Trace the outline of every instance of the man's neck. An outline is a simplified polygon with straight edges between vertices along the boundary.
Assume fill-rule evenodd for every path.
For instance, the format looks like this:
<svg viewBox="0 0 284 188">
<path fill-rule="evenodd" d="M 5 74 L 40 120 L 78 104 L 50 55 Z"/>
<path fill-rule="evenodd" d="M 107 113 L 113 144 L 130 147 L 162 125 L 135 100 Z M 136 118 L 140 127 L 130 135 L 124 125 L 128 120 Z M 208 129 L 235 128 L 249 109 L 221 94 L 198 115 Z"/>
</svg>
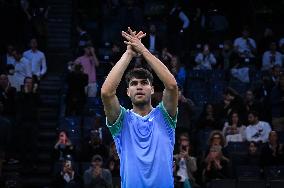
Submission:
<svg viewBox="0 0 284 188">
<path fill-rule="evenodd" d="M 138 114 L 142 116 L 145 116 L 149 114 L 153 108 L 151 104 L 147 105 L 141 106 L 137 106 L 133 105 L 133 113 L 134 111 L 137 115 Z"/>
<path fill-rule="evenodd" d="M 32 50 L 31 48 L 32 52 L 36 52 L 37 50 L 37 48 L 32 48 Z"/>
</svg>

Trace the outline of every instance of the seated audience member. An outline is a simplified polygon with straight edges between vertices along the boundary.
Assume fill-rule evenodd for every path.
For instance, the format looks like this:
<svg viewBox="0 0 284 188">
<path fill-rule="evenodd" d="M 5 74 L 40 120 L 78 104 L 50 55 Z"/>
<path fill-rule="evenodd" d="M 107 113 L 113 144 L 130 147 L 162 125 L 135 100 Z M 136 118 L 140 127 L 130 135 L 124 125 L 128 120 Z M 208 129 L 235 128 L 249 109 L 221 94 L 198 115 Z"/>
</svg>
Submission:
<svg viewBox="0 0 284 188">
<path fill-rule="evenodd" d="M 27 162 L 25 164 L 28 168 L 30 163 L 34 165 L 37 156 L 37 144 L 39 120 L 39 109 L 40 101 L 39 94 L 37 91 L 37 86 L 31 77 L 26 77 L 24 80 L 24 85 L 21 92 L 19 92 L 16 101 L 16 119 L 17 131 L 19 135 L 19 148 L 22 154 L 22 160 Z"/>
<path fill-rule="evenodd" d="M 227 144 L 226 140 L 221 131 L 217 130 L 215 130 L 211 132 L 208 139 L 207 146 L 206 150 L 205 151 L 203 154 L 202 158 L 203 158 L 208 155 L 209 152 L 211 147 L 214 146 L 221 146 L 221 148 L 223 155 L 227 157 L 228 156 L 229 156 L 228 152 L 226 148 Z"/>
<path fill-rule="evenodd" d="M 216 116 L 216 110 L 212 103 L 207 103 L 204 107 L 201 113 L 197 122 L 197 128 L 200 129 L 210 129 L 212 130 L 217 129 L 219 128 L 219 124 L 218 120 Z"/>
<path fill-rule="evenodd" d="M 99 155 L 94 155 L 92 159 L 92 162 L 90 168 L 85 171 L 84 174 L 84 188 L 111 188 L 112 186 L 112 177 L 111 172 L 107 169 L 103 168 L 103 158 Z"/>
<path fill-rule="evenodd" d="M 224 156 L 222 152 L 222 147 L 217 145 L 213 145 L 212 147 L 211 145 L 209 152 L 204 161 L 204 168 L 202 173 L 203 177 L 203 181 L 208 185 L 208 182 L 210 185 L 210 181 L 216 179 L 223 179 L 230 178 L 231 171 L 230 173 L 229 159 Z"/>
<path fill-rule="evenodd" d="M 34 37 L 32 40 L 31 38 L 30 45 L 31 49 L 24 52 L 23 56 L 28 59 L 31 63 L 31 71 L 32 75 L 36 76 L 39 81 L 46 73 L 47 72 L 47 68 L 45 54 L 39 50 L 38 49 L 38 44 L 36 39 Z"/>
<path fill-rule="evenodd" d="M 272 89 L 270 97 L 271 110 L 272 120 L 273 129 L 277 131 L 284 131 L 284 73 L 280 74 L 280 75 L 278 84 Z"/>
<path fill-rule="evenodd" d="M 13 65 L 15 64 L 15 60 L 13 55 L 12 54 L 14 47 L 12 44 L 8 44 L 6 47 L 6 53 L 1 57 L 0 61 L 1 65 L 0 63 L 0 70 L 2 67 L 2 69 L 6 68 L 4 67 L 8 65 Z"/>
<path fill-rule="evenodd" d="M 71 160 L 66 160 L 62 162 L 62 169 L 59 173 L 58 175 L 57 173 L 53 183 L 54 188 L 55 187 L 66 188 L 78 188 L 82 187 L 82 180 L 80 176 L 76 170 L 74 170 L 73 163 Z"/>
<path fill-rule="evenodd" d="M 85 144 L 85 156 L 86 160 L 91 160 L 90 158 L 94 155 L 99 155 L 103 157 L 103 159 L 107 159 L 108 157 L 108 153 L 109 153 L 107 148 L 103 142 L 102 137 L 102 129 L 101 127 L 97 127 L 93 130 L 91 130 L 90 135 L 90 139 L 89 139 L 87 144 Z"/>
<path fill-rule="evenodd" d="M 269 70 L 273 67 L 277 65 L 281 67 L 282 67 L 283 63 L 283 58 L 281 53 L 277 51 L 277 46 L 276 42 L 271 42 L 270 46 L 270 50 L 264 52 L 262 58 L 262 70 Z"/>
<path fill-rule="evenodd" d="M 12 146 L 10 145 L 11 137 L 11 132 L 12 126 L 9 120 L 6 118 L 2 116 L 3 109 L 3 105 L 1 101 L 0 102 L 0 176 L 1 174 L 1 169 L 2 165 L 1 165 L 4 161 L 6 157 L 6 154 L 10 146 L 11 148 Z"/>
<path fill-rule="evenodd" d="M 179 168 L 177 172 L 177 175 L 181 177 L 180 182 L 184 182 L 182 183 L 187 184 L 189 183 L 193 186 L 197 186 L 196 185 L 194 174 L 197 170 L 197 167 L 196 158 L 192 156 L 192 147 L 189 141 L 188 134 L 186 133 L 182 133 L 180 136 L 178 148 L 178 153 L 174 155 L 174 157 L 176 160 L 176 162 L 179 166 Z"/>
<path fill-rule="evenodd" d="M 109 153 L 109 157 L 106 165 L 110 172 L 111 172 L 112 176 L 113 187 L 116 188 L 120 188 L 121 184 L 120 171 L 120 160 L 118 154 L 116 150 L 115 144 L 113 141 L 110 146 Z"/>
<path fill-rule="evenodd" d="M 53 156 L 54 154 L 54 159 L 57 161 L 62 161 L 66 159 L 67 155 L 70 155 L 74 157 L 75 148 L 74 147 L 71 141 L 68 137 L 68 135 L 66 131 L 60 131 L 58 136 L 58 140 L 55 145 L 54 147 L 54 151 Z"/>
<path fill-rule="evenodd" d="M 245 119 L 246 113 L 244 103 L 242 98 L 238 93 L 237 91 L 230 87 L 229 87 L 225 89 L 223 96 L 223 101 L 222 101 L 216 105 L 216 112 L 217 118 L 221 120 L 222 125 L 227 121 L 229 117 L 232 112 L 238 112 L 239 116 L 239 119 L 243 122 Z"/>
<path fill-rule="evenodd" d="M 245 131 L 246 127 L 242 124 L 239 118 L 239 116 L 237 112 L 232 112 L 230 116 L 229 121 L 224 124 L 223 130 L 223 134 L 228 142 L 241 142 L 245 141 Z"/>
<path fill-rule="evenodd" d="M 222 67 L 224 70 L 228 70 L 232 68 L 233 66 L 232 61 L 232 57 L 233 59 L 235 54 L 232 43 L 230 40 L 226 40 L 226 42 L 225 40 L 223 46 L 221 46 L 222 48 L 221 55 L 220 53 L 221 57 L 221 61 Z"/>
<path fill-rule="evenodd" d="M 179 85 L 183 87 L 185 86 L 186 76 L 186 72 L 185 68 L 181 63 L 179 57 L 174 55 L 175 56 L 172 56 L 170 63 L 170 69 L 169 69 L 174 76 L 177 81 L 178 85 Z"/>
<path fill-rule="evenodd" d="M 266 143 L 268 141 L 269 133 L 271 130 L 269 123 L 263 121 L 259 121 L 259 116 L 257 112 L 253 111 L 252 111 L 248 113 L 248 121 L 249 125 L 247 127 L 245 131 L 246 133 L 246 140 L 249 141 L 253 141 L 262 143 Z"/>
<path fill-rule="evenodd" d="M 0 102 L 2 103 L 3 107 L 2 115 L 9 119 L 14 121 L 15 120 L 16 112 L 16 89 L 13 87 L 11 85 L 8 78 L 8 75 L 4 73 L 0 73 Z"/>
<path fill-rule="evenodd" d="M 88 84 L 88 75 L 83 72 L 82 66 L 81 64 L 77 64 L 75 65 L 74 66 L 74 71 L 71 71 L 67 76 L 67 80 L 68 88 L 66 96 L 66 116 L 75 115 L 79 115 L 83 113 L 85 102 L 86 104 L 86 99 L 85 88 Z"/>
<path fill-rule="evenodd" d="M 253 90 L 252 89 L 248 89 L 245 94 L 244 100 L 244 104 L 246 108 L 246 110 L 247 112 L 254 111 L 258 112 L 260 116 L 260 120 L 266 119 L 263 117 L 265 116 L 264 113 L 266 113 L 264 109 L 263 108 L 262 103 L 259 102 L 256 98 Z"/>
<path fill-rule="evenodd" d="M 208 44 L 205 44 L 203 48 L 203 51 L 197 54 L 196 58 L 195 56 L 195 61 L 197 65 L 196 66 L 194 69 L 199 70 L 212 70 L 214 65 L 217 63 L 216 59 L 213 53 L 211 52 Z"/>
<path fill-rule="evenodd" d="M 243 163 L 242 165 L 246 165 L 251 166 L 249 165 L 255 166 L 259 166 L 260 164 L 260 151 L 259 146 L 256 142 L 252 141 L 251 140 L 248 144 L 248 148 L 247 153 L 244 158 Z"/>
<path fill-rule="evenodd" d="M 76 29 L 78 33 L 78 41 L 77 48 L 75 54 L 78 56 L 84 52 L 84 46 L 89 43 L 91 43 L 91 38 L 88 33 L 87 34 L 86 27 L 84 25 L 80 24 L 79 23 L 76 27 Z"/>
<path fill-rule="evenodd" d="M 194 109 L 195 105 L 194 105 L 193 101 L 183 95 L 183 88 L 179 86 L 179 96 L 178 100 L 179 112 L 177 116 L 177 122 L 176 129 L 176 133 L 179 133 L 179 131 L 190 131 L 193 129 L 192 126 L 192 118 L 194 114 Z"/>
<path fill-rule="evenodd" d="M 236 51 L 237 52 L 238 52 L 240 57 L 243 58 L 251 58 L 255 57 L 256 49 L 256 43 L 254 39 L 250 38 L 250 33 L 248 28 L 246 27 L 244 27 L 242 31 L 242 36 L 235 39 L 234 42 L 234 47 Z"/>
<path fill-rule="evenodd" d="M 275 166 L 284 164 L 284 149 L 283 144 L 280 144 L 278 140 L 278 135 L 276 131 L 272 131 L 269 133 L 269 137 L 268 141 L 262 149 L 261 152 L 261 164 L 264 166 L 268 166 L 273 165 Z"/>
</svg>

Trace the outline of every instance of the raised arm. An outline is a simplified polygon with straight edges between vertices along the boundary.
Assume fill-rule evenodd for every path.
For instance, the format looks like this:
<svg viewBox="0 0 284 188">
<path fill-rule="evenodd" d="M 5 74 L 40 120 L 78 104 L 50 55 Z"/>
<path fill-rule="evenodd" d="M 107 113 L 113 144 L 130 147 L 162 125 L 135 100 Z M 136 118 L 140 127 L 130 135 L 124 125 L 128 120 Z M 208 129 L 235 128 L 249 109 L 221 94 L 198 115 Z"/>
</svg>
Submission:
<svg viewBox="0 0 284 188">
<path fill-rule="evenodd" d="M 101 91 L 101 96 L 104 107 L 105 114 L 108 119 L 109 123 L 114 123 L 118 117 L 120 112 L 120 105 L 118 99 L 116 95 L 116 91 L 119 84 L 123 75 L 131 60 L 136 54 L 132 49 L 132 48 L 129 44 L 126 51 L 112 69 L 108 75 L 102 86 Z M 137 35 L 142 38 L 145 35 L 143 35 L 139 32 Z"/>
<path fill-rule="evenodd" d="M 165 89 L 163 95 L 163 103 L 165 108 L 170 115 L 170 116 L 174 117 L 176 115 L 178 100 L 178 88 L 177 83 L 174 77 L 170 72 L 168 69 L 161 61 L 148 51 L 148 49 L 143 45 L 139 39 L 131 34 L 129 34 L 125 32 L 121 33 L 126 40 L 127 40 L 126 44 L 131 45 L 132 47 L 136 52 L 141 54 L 157 75 L 159 78 L 163 83 L 165 87 Z M 130 28 L 129 27 L 129 32 L 131 33 L 132 32 Z"/>
</svg>

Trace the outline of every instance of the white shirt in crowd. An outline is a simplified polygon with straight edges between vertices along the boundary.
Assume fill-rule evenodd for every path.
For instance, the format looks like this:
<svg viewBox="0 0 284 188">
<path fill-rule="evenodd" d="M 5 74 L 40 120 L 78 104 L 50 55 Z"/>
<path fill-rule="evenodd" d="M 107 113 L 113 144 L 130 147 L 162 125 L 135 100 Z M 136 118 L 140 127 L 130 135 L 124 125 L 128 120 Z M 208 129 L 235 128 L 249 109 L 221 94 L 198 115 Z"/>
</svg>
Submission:
<svg viewBox="0 0 284 188">
<path fill-rule="evenodd" d="M 19 62 L 15 62 L 15 72 L 13 78 L 14 76 L 14 84 L 12 86 L 16 88 L 18 92 L 19 90 L 20 92 L 21 87 L 24 83 L 25 76 L 26 77 L 31 77 L 32 75 L 31 68 L 31 64 L 29 60 L 24 57 L 22 57 Z"/>
<path fill-rule="evenodd" d="M 15 65 L 15 58 L 14 57 L 7 54 L 6 57 L 6 59 L 7 63 L 6 61 L 7 65 Z"/>
<path fill-rule="evenodd" d="M 281 53 L 277 51 L 274 53 L 271 52 L 271 51 L 268 51 L 264 52 L 262 59 L 262 70 L 268 70 L 272 68 L 273 66 L 278 65 L 281 67 L 282 67 L 282 55 Z"/>
<path fill-rule="evenodd" d="M 247 126 L 246 131 L 246 137 L 247 141 L 253 141 L 257 142 L 262 141 L 264 143 L 266 143 L 268 141 L 269 133 L 271 132 L 271 128 L 269 124 L 269 123 L 263 121 L 259 121 L 256 125 L 251 125 Z"/>
<path fill-rule="evenodd" d="M 246 132 L 245 134 L 246 127 L 243 125 L 242 125 L 239 127 L 237 127 L 237 133 L 233 134 L 230 133 L 230 129 L 231 127 L 228 122 L 225 122 L 224 126 L 222 131 L 224 136 L 226 137 L 226 141 L 229 142 L 244 142 L 246 139 Z"/>
<path fill-rule="evenodd" d="M 197 63 L 197 67 L 196 65 L 195 69 L 200 70 L 210 70 L 212 69 L 212 65 L 216 64 L 216 60 L 215 56 L 211 53 L 209 53 L 209 54 L 205 56 L 203 53 L 198 53 L 196 57 L 195 58 L 195 62 Z"/>
<path fill-rule="evenodd" d="M 39 77 L 43 76 L 46 72 L 47 71 L 46 60 L 44 53 L 38 50 L 34 51 L 30 50 L 26 51 L 25 51 L 23 55 L 29 60 L 31 61 L 32 69 L 32 74 L 37 76 Z"/>
<path fill-rule="evenodd" d="M 251 50 L 247 42 L 247 40 L 248 40 L 250 44 L 251 44 L 254 49 L 256 49 L 256 44 L 255 40 L 251 38 L 245 39 L 243 37 L 239 37 L 234 40 L 234 46 L 240 54 L 241 53 L 248 53 L 248 54 L 250 57 L 254 57 L 254 55 L 253 55 Z"/>
</svg>

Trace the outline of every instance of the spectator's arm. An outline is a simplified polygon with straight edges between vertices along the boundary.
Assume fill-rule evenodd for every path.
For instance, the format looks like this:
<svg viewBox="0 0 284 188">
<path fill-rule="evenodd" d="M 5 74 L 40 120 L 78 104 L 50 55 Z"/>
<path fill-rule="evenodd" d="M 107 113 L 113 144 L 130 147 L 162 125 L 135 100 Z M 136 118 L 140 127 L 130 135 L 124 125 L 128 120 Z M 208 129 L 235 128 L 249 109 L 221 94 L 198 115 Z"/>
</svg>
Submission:
<svg viewBox="0 0 284 188">
<path fill-rule="evenodd" d="M 215 65 L 217 61 L 216 60 L 215 56 L 211 53 L 210 52 L 209 58 L 209 62 L 213 65 Z"/>
<path fill-rule="evenodd" d="M 90 174 L 90 173 L 88 170 L 84 172 L 83 178 L 84 184 L 84 188 L 87 188 L 91 185 L 93 177 L 92 178 L 92 174 Z"/>
<path fill-rule="evenodd" d="M 46 60 L 44 53 L 42 58 L 41 65 L 41 71 L 40 76 L 43 76 L 46 72 L 47 71 Z"/>
<path fill-rule="evenodd" d="M 195 61 L 197 64 L 201 64 L 203 61 L 203 57 L 202 53 L 198 53 L 196 57 L 195 56 Z"/>
<path fill-rule="evenodd" d="M 189 19 L 182 10 L 181 12 L 180 10 L 179 17 L 180 19 L 183 23 L 182 29 L 187 29 L 188 28 L 190 23 Z"/>
<path fill-rule="evenodd" d="M 269 64 L 270 66 L 270 61 L 268 53 L 265 52 L 262 57 L 262 70 L 266 70 L 270 68 L 270 67 Z"/>
</svg>

